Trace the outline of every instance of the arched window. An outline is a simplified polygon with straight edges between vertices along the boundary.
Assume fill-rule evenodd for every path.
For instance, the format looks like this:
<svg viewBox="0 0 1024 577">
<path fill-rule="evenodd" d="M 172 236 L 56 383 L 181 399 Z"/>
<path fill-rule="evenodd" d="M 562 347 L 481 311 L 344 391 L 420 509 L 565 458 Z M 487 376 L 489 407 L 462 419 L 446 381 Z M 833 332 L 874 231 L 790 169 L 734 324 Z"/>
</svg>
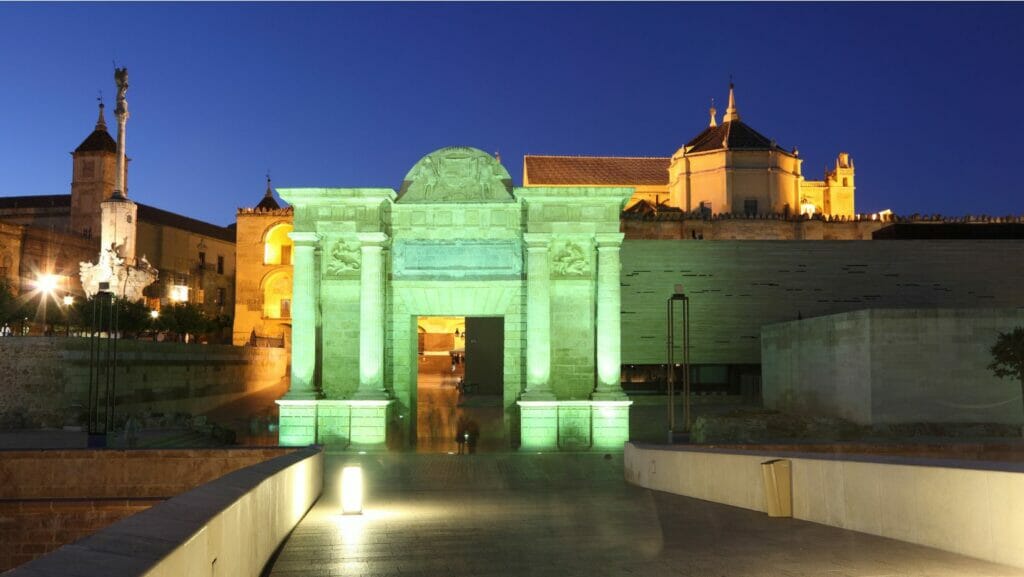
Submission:
<svg viewBox="0 0 1024 577">
<path fill-rule="evenodd" d="M 292 276 L 290 272 L 283 270 L 278 270 L 267 276 L 264 280 L 262 289 L 263 303 L 263 317 L 273 319 L 287 319 L 291 317 L 292 289 Z"/>
<path fill-rule="evenodd" d="M 264 236 L 264 265 L 288 265 L 292 264 L 292 242 L 288 235 L 293 229 L 292 225 L 288 223 L 279 223 L 270 228 Z"/>
</svg>

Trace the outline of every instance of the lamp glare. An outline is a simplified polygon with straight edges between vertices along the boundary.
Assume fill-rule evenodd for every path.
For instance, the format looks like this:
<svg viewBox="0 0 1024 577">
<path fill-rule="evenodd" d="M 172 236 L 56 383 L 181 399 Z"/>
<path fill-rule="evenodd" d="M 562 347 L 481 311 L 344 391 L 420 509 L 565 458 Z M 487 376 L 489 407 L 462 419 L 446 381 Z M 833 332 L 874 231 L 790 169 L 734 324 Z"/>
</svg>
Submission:
<svg viewBox="0 0 1024 577">
<path fill-rule="evenodd" d="M 342 513 L 346 515 L 357 515 L 362 513 L 363 489 L 363 475 L 361 466 L 348 466 L 343 468 L 341 479 L 342 497 Z"/>
</svg>

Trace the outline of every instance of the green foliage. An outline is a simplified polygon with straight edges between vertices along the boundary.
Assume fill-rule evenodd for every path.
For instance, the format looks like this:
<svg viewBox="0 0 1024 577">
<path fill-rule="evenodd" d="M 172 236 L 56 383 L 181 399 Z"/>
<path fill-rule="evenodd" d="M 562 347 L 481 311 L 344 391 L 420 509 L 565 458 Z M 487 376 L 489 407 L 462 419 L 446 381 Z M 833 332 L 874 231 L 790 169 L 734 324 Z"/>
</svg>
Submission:
<svg viewBox="0 0 1024 577">
<path fill-rule="evenodd" d="M 990 350 L 993 360 L 988 366 L 995 376 L 1002 378 L 1012 378 L 1020 381 L 1022 392 L 1022 401 L 1024 401 L 1024 327 L 1017 327 L 1007 333 L 1000 333 L 995 343 Z"/>
<path fill-rule="evenodd" d="M 212 323 L 201 307 L 192 303 L 179 303 L 164 307 L 160 310 L 160 314 L 157 324 L 159 329 L 184 337 L 184 335 L 196 335 L 208 332 Z"/>
<path fill-rule="evenodd" d="M 6 278 L 0 278 L 0 324 L 7 322 L 9 323 L 21 320 L 22 316 L 21 306 L 18 300 L 14 289 Z"/>
</svg>

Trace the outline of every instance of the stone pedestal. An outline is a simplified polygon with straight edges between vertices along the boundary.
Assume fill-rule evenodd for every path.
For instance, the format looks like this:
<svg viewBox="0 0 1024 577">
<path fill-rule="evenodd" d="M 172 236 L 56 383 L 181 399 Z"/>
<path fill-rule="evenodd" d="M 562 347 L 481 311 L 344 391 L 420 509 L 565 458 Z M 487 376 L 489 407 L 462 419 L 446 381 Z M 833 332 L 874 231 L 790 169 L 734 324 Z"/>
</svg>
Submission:
<svg viewBox="0 0 1024 577">
<path fill-rule="evenodd" d="M 314 444 L 353 450 L 381 450 L 386 449 L 388 413 L 392 400 L 294 400 L 282 399 L 277 401 L 280 408 L 279 433 L 279 444 L 286 446 L 303 446 Z"/>
<path fill-rule="evenodd" d="M 613 452 L 622 451 L 629 436 L 629 408 L 633 402 L 629 400 L 566 400 L 562 401 L 519 401 L 521 420 L 521 451 L 590 451 Z"/>
</svg>

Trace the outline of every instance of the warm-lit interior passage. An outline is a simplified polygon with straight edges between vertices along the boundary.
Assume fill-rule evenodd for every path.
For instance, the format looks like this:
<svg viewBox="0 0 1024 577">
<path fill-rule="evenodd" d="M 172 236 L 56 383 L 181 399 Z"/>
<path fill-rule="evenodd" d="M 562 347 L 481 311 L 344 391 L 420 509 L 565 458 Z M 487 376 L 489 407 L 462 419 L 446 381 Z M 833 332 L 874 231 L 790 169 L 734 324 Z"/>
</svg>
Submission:
<svg viewBox="0 0 1024 577">
<path fill-rule="evenodd" d="M 502 337 L 503 323 L 501 318 L 425 317 L 417 318 L 417 347 L 416 446 L 419 451 L 465 453 L 474 452 L 483 448 L 497 449 L 505 446 L 501 401 L 502 381 Z"/>
</svg>

